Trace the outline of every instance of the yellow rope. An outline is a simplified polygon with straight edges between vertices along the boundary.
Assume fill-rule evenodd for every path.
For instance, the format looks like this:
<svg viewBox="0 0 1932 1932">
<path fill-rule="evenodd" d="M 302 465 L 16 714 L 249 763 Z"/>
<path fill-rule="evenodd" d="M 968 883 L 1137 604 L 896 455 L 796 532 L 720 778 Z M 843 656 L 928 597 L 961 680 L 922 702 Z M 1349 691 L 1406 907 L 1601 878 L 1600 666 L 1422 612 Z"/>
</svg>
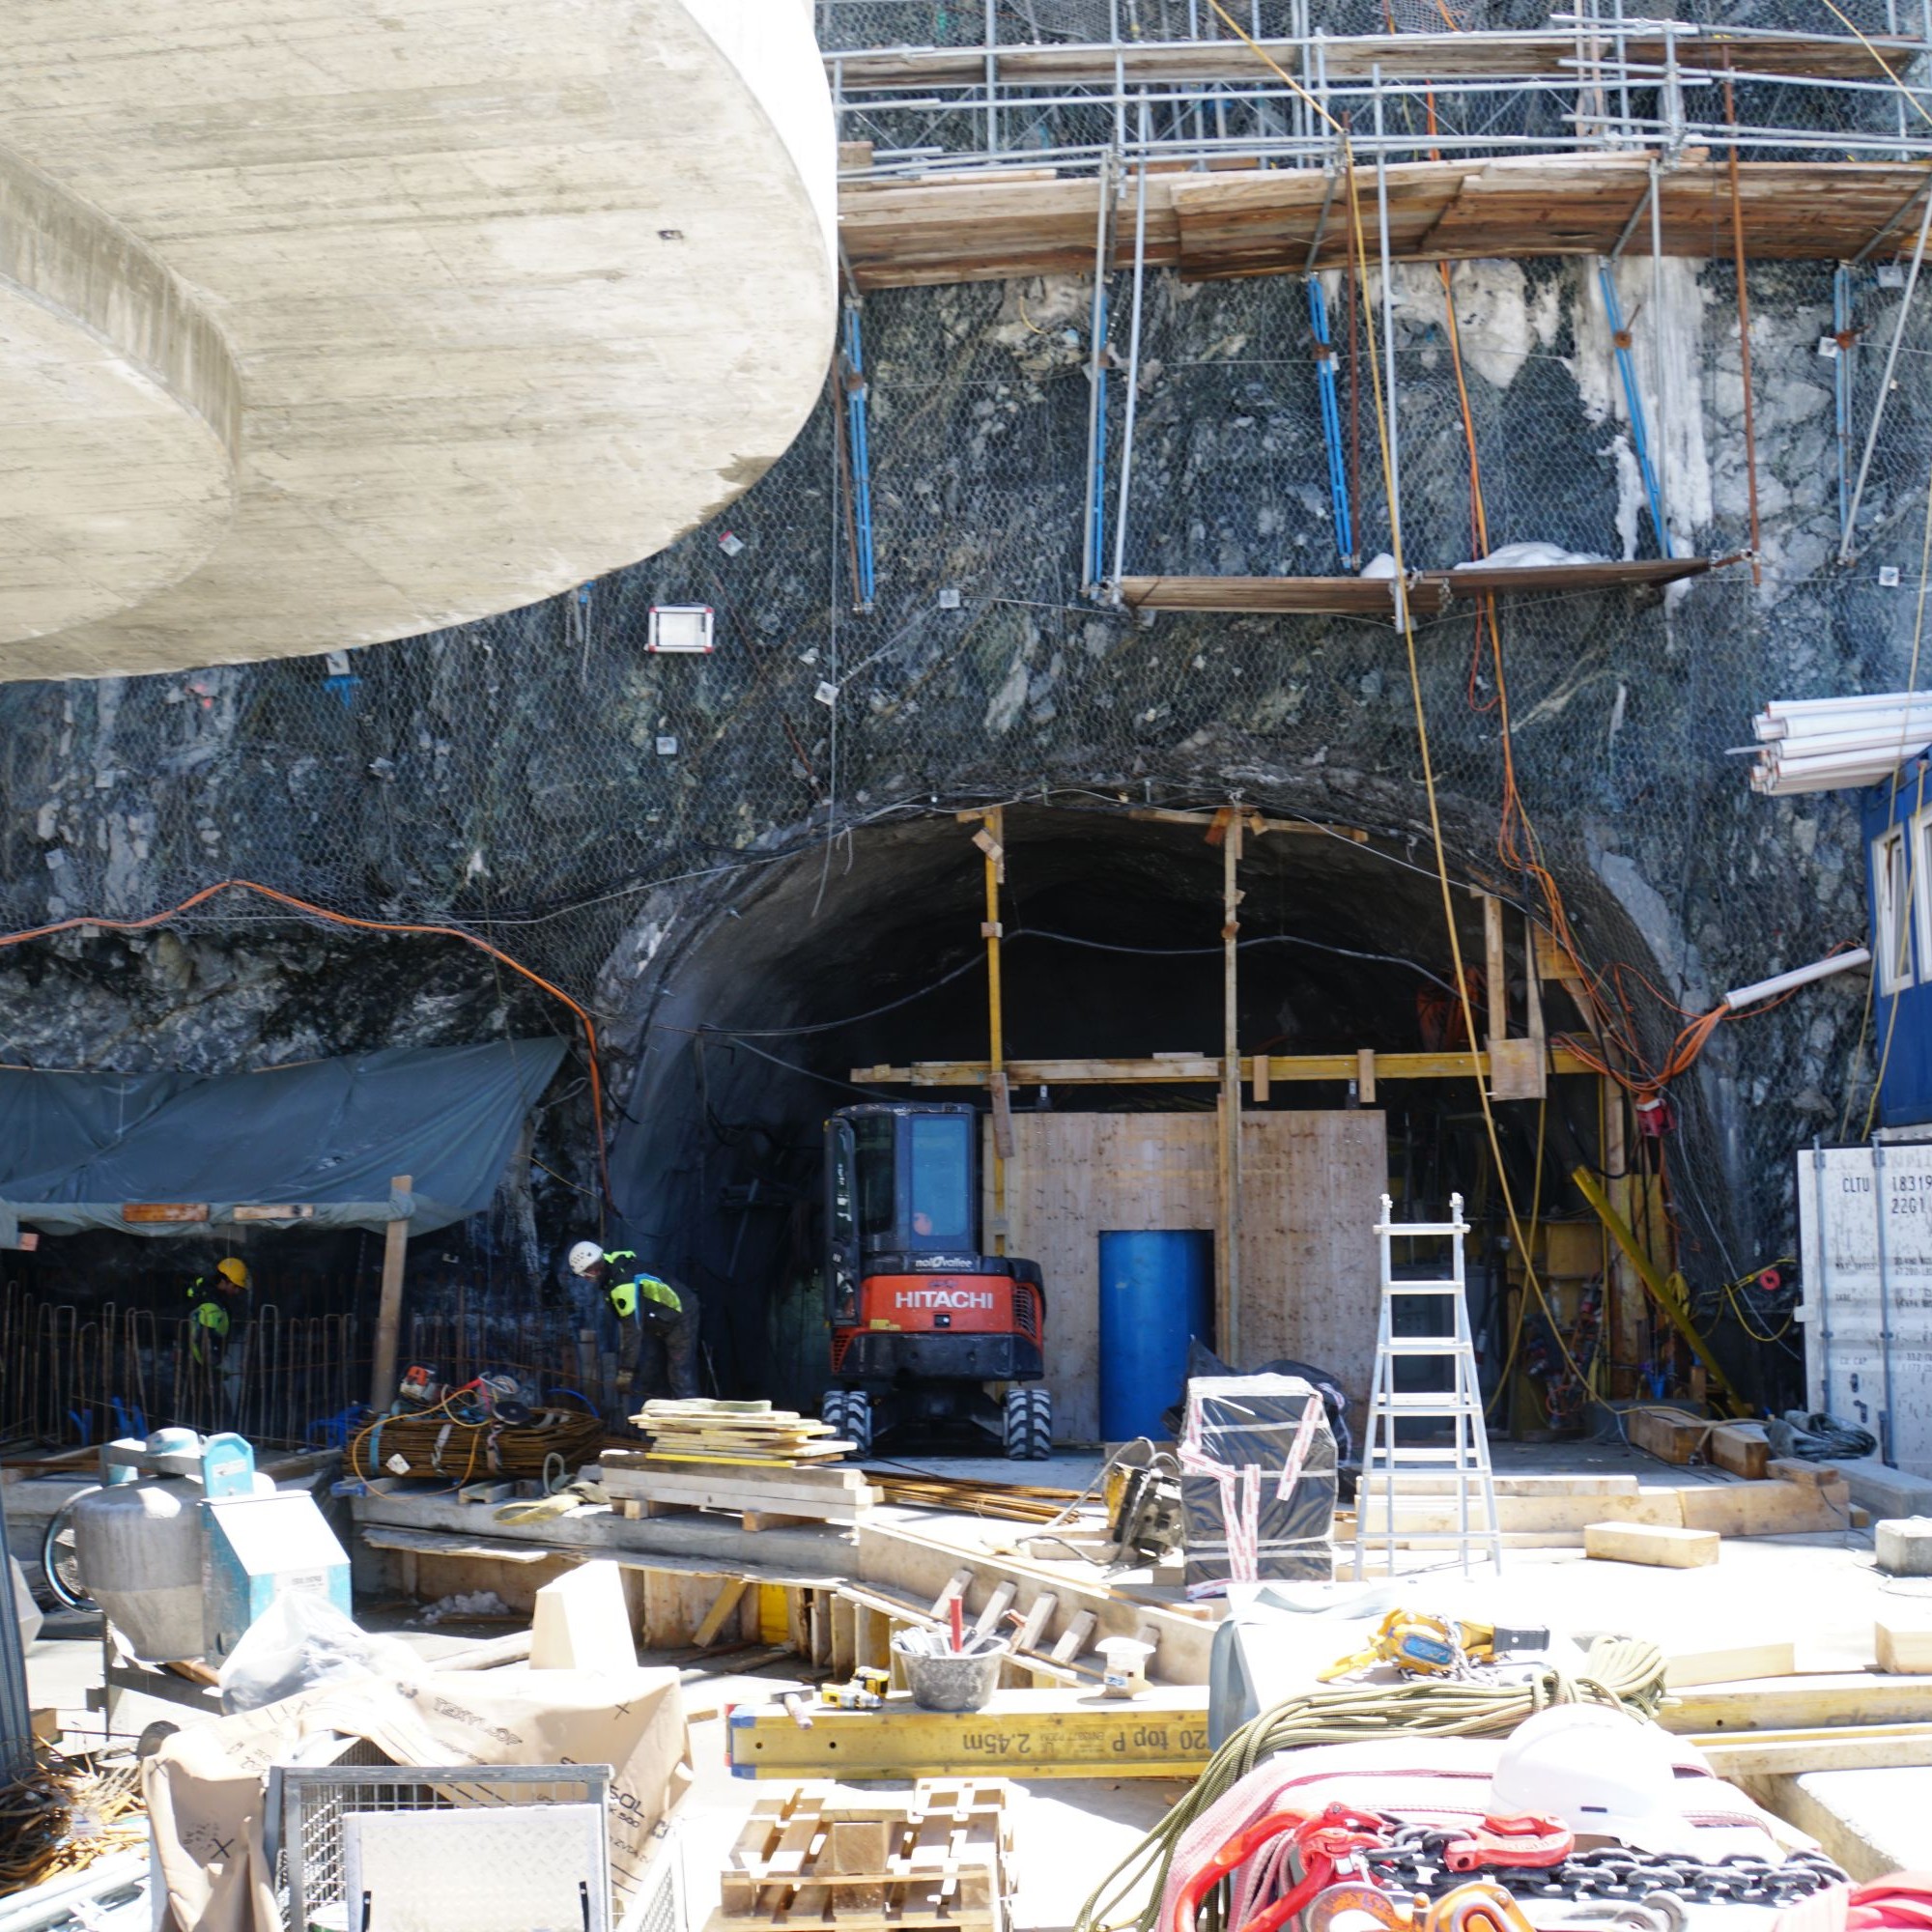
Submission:
<svg viewBox="0 0 1932 1932">
<path fill-rule="evenodd" d="M 1910 102 L 1920 117 L 1932 126 L 1932 118 L 1911 91 L 1904 86 L 1873 43 L 1844 13 L 1831 0 L 1823 0 L 1826 7 L 1860 42 L 1896 90 Z"/>
</svg>

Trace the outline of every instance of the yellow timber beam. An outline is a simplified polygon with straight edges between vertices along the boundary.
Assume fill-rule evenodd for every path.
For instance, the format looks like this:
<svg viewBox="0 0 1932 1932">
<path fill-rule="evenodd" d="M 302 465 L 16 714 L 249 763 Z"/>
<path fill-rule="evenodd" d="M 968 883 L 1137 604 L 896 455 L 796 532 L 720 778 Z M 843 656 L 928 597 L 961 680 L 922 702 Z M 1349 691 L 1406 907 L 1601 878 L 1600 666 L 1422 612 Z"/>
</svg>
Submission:
<svg viewBox="0 0 1932 1932">
<path fill-rule="evenodd" d="M 1718 1403 L 1736 1417 L 1753 1413 L 1751 1406 L 1740 1397 L 1710 1349 L 1690 1319 L 1686 1283 L 1678 1273 L 1665 1277 L 1643 1247 L 1627 1220 L 1615 1209 L 1593 1171 L 1579 1165 L 1571 1176 L 1664 1315 L 1707 1372 Z"/>
<path fill-rule="evenodd" d="M 1005 1063 L 1005 1076 L 1013 1087 L 1043 1085 L 1215 1084 L 1221 1080 L 1223 1062 L 1218 1055 L 1171 1054 L 1136 1059 L 1013 1060 Z M 1490 1078 L 1489 1053 L 1455 1052 L 1373 1053 L 1372 1062 L 1375 1080 Z M 942 1061 L 852 1068 L 850 1079 L 866 1084 L 926 1087 L 986 1087 L 992 1068 L 983 1061 Z M 1265 1057 L 1267 1083 L 1358 1080 L 1365 1057 L 1356 1052 Z M 1596 1069 L 1576 1055 L 1560 1047 L 1548 1052 L 1548 1070 L 1554 1074 L 1589 1073 Z M 1257 1062 L 1245 1055 L 1237 1062 L 1241 1079 L 1252 1080 Z"/>
<path fill-rule="evenodd" d="M 739 1707 L 726 1725 L 729 1759 L 734 1776 L 876 1778 L 987 1775 L 1025 1777 L 1192 1777 L 1209 1759 L 1206 1686 L 1152 1687 L 1132 1701 L 1070 1700 L 1067 1690 L 997 1690 L 982 1712 L 959 1714 L 926 1712 L 895 1694 L 881 1712 L 810 1707 L 811 1729 L 803 1729 L 781 1706 Z"/>
</svg>

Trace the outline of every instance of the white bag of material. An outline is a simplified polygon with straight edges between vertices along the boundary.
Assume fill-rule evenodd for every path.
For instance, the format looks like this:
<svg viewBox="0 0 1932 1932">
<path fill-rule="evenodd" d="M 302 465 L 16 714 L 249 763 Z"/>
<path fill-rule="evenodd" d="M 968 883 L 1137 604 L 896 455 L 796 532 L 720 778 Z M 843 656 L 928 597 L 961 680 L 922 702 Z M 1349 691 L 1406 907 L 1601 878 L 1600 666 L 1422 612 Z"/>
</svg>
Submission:
<svg viewBox="0 0 1932 1932">
<path fill-rule="evenodd" d="M 380 1672 L 391 1676 L 412 1676 L 416 1670 L 415 1653 L 394 1639 L 370 1636 L 323 1595 L 308 1591 L 283 1590 L 242 1635 L 217 1675 L 223 1709 L 228 1714 L 252 1711 L 330 1682 Z"/>
<path fill-rule="evenodd" d="M 8 1558 L 23 1650 L 31 1650 L 43 1627 L 43 1613 L 33 1597 L 21 1565 L 17 1559 L 10 1554 Z"/>
</svg>

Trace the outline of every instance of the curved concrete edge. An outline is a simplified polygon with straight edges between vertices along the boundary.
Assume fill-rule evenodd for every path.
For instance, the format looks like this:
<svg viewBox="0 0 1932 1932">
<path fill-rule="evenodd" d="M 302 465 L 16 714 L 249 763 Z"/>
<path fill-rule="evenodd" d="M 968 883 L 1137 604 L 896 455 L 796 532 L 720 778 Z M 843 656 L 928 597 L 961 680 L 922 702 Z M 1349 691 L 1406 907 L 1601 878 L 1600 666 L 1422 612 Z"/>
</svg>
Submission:
<svg viewBox="0 0 1932 1932">
<path fill-rule="evenodd" d="M 242 413 L 242 382 L 226 340 L 158 256 L 108 217 L 63 188 L 15 155 L 0 146 L 0 275 L 41 302 L 82 325 L 204 422 L 231 457 L 240 448 Z"/>
<path fill-rule="evenodd" d="M 231 521 L 237 497 L 242 393 L 239 373 L 222 332 L 155 253 L 112 221 L 14 155 L 0 149 L 0 640 L 42 638 L 133 606 L 190 574 L 212 553 Z M 58 439 L 59 461 L 45 461 L 49 439 Z"/>
<path fill-rule="evenodd" d="M 686 10 L 725 55 L 745 80 L 792 158 L 824 232 L 827 266 L 838 278 L 838 233 L 837 135 L 830 92 L 812 20 L 812 0 L 682 0 Z M 801 89 L 797 83 L 808 63 L 818 83 L 814 89 Z"/>
</svg>

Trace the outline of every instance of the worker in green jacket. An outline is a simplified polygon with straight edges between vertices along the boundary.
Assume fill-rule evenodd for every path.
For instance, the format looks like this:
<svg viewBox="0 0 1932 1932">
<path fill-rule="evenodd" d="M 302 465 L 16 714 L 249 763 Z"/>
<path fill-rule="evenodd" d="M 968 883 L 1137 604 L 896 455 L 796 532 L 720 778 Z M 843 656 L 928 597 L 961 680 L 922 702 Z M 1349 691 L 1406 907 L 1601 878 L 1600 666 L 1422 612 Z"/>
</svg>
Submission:
<svg viewBox="0 0 1932 1932">
<path fill-rule="evenodd" d="M 601 1288 L 620 1325 L 638 1324 L 638 1343 L 631 1386 L 632 1401 L 638 1405 L 663 1393 L 681 1400 L 698 1398 L 697 1347 L 699 1332 L 699 1303 L 691 1289 L 663 1275 L 642 1269 L 635 1251 L 605 1251 L 594 1241 L 582 1240 L 573 1246 L 567 1259 L 572 1272 Z"/>
<path fill-rule="evenodd" d="M 252 1285 L 247 1266 L 238 1257 L 229 1256 L 218 1262 L 213 1277 L 197 1276 L 188 1286 L 190 1353 L 194 1362 L 219 1365 L 225 1353 L 235 1313 Z"/>
</svg>

